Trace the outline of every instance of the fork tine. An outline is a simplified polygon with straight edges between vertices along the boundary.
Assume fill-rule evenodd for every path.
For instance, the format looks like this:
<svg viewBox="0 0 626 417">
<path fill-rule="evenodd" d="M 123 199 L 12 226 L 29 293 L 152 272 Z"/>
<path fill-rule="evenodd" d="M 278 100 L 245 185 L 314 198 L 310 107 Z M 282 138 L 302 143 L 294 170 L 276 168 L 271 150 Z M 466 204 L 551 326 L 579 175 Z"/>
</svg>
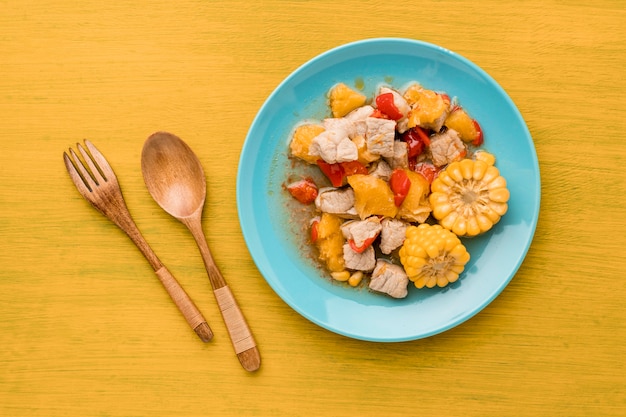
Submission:
<svg viewBox="0 0 626 417">
<path fill-rule="evenodd" d="M 72 158 L 72 162 L 74 162 L 74 166 L 89 189 L 93 191 L 99 184 L 96 178 L 85 165 L 79 156 L 74 150 L 75 149 L 70 148 L 70 155 Z M 79 148 L 81 146 L 77 144 Z"/>
<path fill-rule="evenodd" d="M 114 180 L 117 181 L 115 174 L 109 163 L 99 150 L 89 140 L 85 140 L 85 144 L 91 155 L 93 159 L 97 165 L 99 170 L 102 174 L 106 181 L 110 181 Z"/>
<path fill-rule="evenodd" d="M 85 176 L 84 168 L 73 149 L 69 148 L 69 154 L 65 152 L 63 155 L 66 168 L 72 180 L 80 193 L 86 197 L 93 189 L 93 181 L 89 175 Z"/>
<path fill-rule="evenodd" d="M 77 148 L 86 164 L 87 164 L 88 170 L 91 174 L 91 176 L 94 180 L 97 186 L 102 182 L 106 182 L 106 178 L 101 171 L 98 166 L 94 162 L 92 157 L 80 143 L 77 143 Z"/>
</svg>

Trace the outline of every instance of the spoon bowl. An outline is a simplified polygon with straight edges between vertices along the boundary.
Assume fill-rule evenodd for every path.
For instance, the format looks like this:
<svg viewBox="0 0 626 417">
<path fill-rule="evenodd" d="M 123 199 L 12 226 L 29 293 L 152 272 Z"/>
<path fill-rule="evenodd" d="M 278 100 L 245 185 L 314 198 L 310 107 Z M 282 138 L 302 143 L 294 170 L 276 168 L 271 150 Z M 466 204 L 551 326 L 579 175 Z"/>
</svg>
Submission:
<svg viewBox="0 0 626 417">
<path fill-rule="evenodd" d="M 202 227 L 202 212 L 206 196 L 206 180 L 200 161 L 188 145 L 178 137 L 168 132 L 158 132 L 151 135 L 144 144 L 141 161 L 144 181 L 152 197 L 164 210 L 187 226 L 198 246 L 221 313 L 227 328 L 234 349 L 243 368 L 249 371 L 256 371 L 260 366 L 260 355 L 254 339 L 241 310 L 224 278 L 212 258 Z"/>
<path fill-rule="evenodd" d="M 174 140 L 174 136 L 163 133 L 156 133 L 150 137 L 144 146 L 142 153 L 142 171 L 145 183 L 150 193 L 157 202 L 167 213 L 177 218 L 188 218 L 203 208 L 206 196 L 206 182 L 203 169 L 197 157 L 185 142 L 181 140 Z"/>
</svg>

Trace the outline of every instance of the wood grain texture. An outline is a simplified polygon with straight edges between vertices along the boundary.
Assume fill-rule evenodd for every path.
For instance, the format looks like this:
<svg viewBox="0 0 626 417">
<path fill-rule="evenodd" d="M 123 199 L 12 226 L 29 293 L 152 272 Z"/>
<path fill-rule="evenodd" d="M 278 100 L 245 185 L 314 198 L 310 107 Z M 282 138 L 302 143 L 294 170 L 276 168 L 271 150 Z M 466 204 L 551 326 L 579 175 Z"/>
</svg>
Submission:
<svg viewBox="0 0 626 417">
<path fill-rule="evenodd" d="M 2 3 L 0 10 L 0 131 L 0 225 L 0 415 L 16 417 L 97 416 L 354 416 L 622 416 L 626 414 L 626 311 L 624 304 L 626 264 L 620 254 L 626 242 L 626 143 L 625 10 L 621 1 L 409 1 L 396 5 L 365 1 L 138 1 L 124 4 L 94 1 L 41 0 Z M 307 60 L 328 49 L 353 40 L 382 36 L 401 36 L 437 43 L 474 61 L 492 75 L 510 95 L 525 118 L 535 142 L 541 170 L 542 206 L 535 239 L 519 272 L 503 293 L 479 315 L 449 332 L 418 342 L 379 344 L 351 340 L 323 330 L 295 313 L 273 293 L 260 275 L 248 253 L 237 220 L 235 190 L 238 159 L 247 130 L 262 103 L 283 78 Z M 181 224 L 164 213 L 150 197 L 141 178 L 140 155 L 144 139 L 157 130 L 168 130 L 184 138 L 203 163 L 209 191 L 204 212 L 204 229 L 215 260 L 243 308 L 263 354 L 263 367 L 253 375 L 242 370 L 232 349 L 195 243 Z M 214 341 L 204 345 L 175 310 L 146 261 L 125 235 L 88 205 L 76 191 L 63 166 L 62 151 L 85 138 L 95 142 L 114 168 L 131 212 L 147 241 L 192 297 L 214 329 Z"/>
</svg>

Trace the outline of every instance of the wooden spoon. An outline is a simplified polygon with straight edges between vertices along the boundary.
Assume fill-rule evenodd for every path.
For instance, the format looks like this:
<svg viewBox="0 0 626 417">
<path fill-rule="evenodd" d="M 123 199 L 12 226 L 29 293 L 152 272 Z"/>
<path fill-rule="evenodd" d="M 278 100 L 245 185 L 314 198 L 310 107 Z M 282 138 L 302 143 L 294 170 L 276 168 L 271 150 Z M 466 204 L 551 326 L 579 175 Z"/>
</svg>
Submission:
<svg viewBox="0 0 626 417">
<path fill-rule="evenodd" d="M 146 185 L 153 198 L 164 210 L 184 224 L 191 232 L 200 250 L 214 293 L 232 342 L 235 351 L 243 368 L 249 371 L 256 371 L 260 366 L 260 355 L 255 341 L 243 315 L 231 291 L 213 259 L 203 232 L 201 220 L 206 194 L 206 182 L 203 169 L 198 159 L 188 145 L 175 135 L 165 132 L 158 132 L 151 135 L 144 144 L 141 160 L 143 177 Z"/>
</svg>

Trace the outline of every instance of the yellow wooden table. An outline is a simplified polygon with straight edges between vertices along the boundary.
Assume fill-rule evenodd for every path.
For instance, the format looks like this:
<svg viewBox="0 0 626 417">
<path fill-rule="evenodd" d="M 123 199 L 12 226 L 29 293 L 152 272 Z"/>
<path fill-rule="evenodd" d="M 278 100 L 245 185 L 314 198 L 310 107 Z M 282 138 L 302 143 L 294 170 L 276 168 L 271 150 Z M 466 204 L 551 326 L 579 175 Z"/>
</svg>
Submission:
<svg viewBox="0 0 626 417">
<path fill-rule="evenodd" d="M 148 1 L 122 2 L 44 0 L 2 2 L 0 9 L 0 377 L 0 417 L 109 416 L 626 416 L 626 313 L 623 251 L 626 225 L 626 75 L 626 11 L 622 1 L 410 1 L 406 2 L 320 1 Z M 330 48 L 359 39 L 383 36 L 407 37 L 437 43 L 474 61 L 503 85 L 521 111 L 533 136 L 541 167 L 542 207 L 534 241 L 520 270 L 502 294 L 475 318 L 443 334 L 413 342 L 382 344 L 351 340 L 317 327 L 290 309 L 266 284 L 249 255 L 238 222 L 235 194 L 238 159 L 247 130 L 262 103 L 283 78 L 305 61 Z M 263 365 L 256 374 L 242 371 L 227 338 L 197 249 L 185 227 L 159 209 L 146 191 L 139 167 L 142 142 L 155 130 L 175 131 L 197 152 L 206 170 L 209 193 L 205 210 L 205 230 L 215 258 L 244 309 L 261 350 Z M 98 145 L 115 168 L 130 209 L 147 240 L 207 316 L 217 336 L 204 345 L 186 325 L 140 253 L 116 227 L 92 209 L 77 193 L 62 164 L 62 152 L 86 137 Z"/>
</svg>

